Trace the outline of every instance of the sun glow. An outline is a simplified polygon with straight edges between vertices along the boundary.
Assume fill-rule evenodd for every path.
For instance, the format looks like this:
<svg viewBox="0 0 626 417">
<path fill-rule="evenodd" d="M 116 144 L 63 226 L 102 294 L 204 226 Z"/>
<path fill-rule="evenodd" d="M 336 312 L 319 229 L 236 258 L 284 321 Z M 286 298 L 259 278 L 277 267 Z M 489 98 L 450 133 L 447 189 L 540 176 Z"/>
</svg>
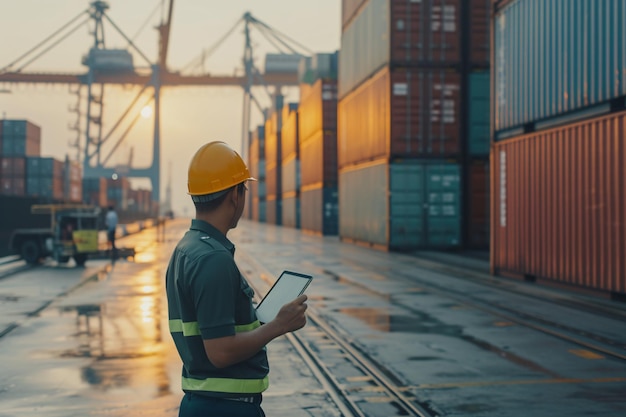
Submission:
<svg viewBox="0 0 626 417">
<path fill-rule="evenodd" d="M 151 106 L 145 106 L 141 111 L 141 116 L 146 119 L 151 117 L 153 113 L 153 110 Z"/>
</svg>

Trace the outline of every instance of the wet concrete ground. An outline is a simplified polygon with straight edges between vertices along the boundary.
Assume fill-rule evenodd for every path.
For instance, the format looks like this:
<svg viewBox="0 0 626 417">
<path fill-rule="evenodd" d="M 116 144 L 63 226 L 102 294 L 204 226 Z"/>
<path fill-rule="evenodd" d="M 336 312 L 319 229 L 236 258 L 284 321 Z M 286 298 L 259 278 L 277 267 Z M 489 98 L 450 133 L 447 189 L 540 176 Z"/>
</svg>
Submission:
<svg viewBox="0 0 626 417">
<path fill-rule="evenodd" d="M 236 243 L 239 266 L 259 288 L 267 289 L 284 268 L 315 275 L 308 292 L 312 309 L 349 333 L 374 358 L 379 360 L 421 400 L 430 402 L 444 416 L 554 416 L 619 415 L 626 412 L 626 363 L 596 355 L 489 314 L 472 305 L 433 290 L 432 283 L 460 290 L 469 296 L 485 294 L 481 287 L 420 269 L 403 257 L 341 243 L 335 238 L 307 236 L 295 230 L 244 222 L 228 236 Z M 138 254 L 133 261 L 89 261 L 86 268 L 58 267 L 51 263 L 0 281 L 0 334 L 7 333 L 0 338 L 0 416 L 176 416 L 180 396 L 180 363 L 167 329 L 166 304 L 163 281 L 171 250 L 188 226 L 188 220 L 175 220 L 166 226 L 164 241 L 158 242 L 154 228 L 122 239 L 119 244 L 136 247 Z M 283 337 L 269 344 L 271 386 L 264 396 L 264 408 L 269 416 L 338 416 L 338 411 L 329 403 L 323 389 Z M 626 337 L 626 325 L 605 320 L 595 320 L 582 313 L 571 320 L 597 329 L 610 337 Z M 538 305 L 533 308 L 550 317 L 568 313 Z M 508 304 L 532 304 L 526 297 L 507 299 Z M 406 276 L 417 276 L 421 281 L 408 281 Z"/>
</svg>

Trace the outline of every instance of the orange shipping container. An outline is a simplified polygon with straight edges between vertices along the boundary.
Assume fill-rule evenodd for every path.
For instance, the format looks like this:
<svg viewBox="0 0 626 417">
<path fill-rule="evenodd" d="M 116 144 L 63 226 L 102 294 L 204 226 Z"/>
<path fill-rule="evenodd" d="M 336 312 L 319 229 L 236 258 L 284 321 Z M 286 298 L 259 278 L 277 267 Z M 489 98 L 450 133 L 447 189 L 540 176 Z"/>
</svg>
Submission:
<svg viewBox="0 0 626 417">
<path fill-rule="evenodd" d="M 299 126 L 301 143 L 305 141 L 322 130 L 329 131 L 335 131 L 337 126 L 337 82 L 319 79 L 312 86 L 304 85 L 300 87 L 301 101 L 299 111 Z"/>
<path fill-rule="evenodd" d="M 493 273 L 567 284 L 615 294 L 626 294 L 626 172 L 626 111 L 615 114 L 495 143 L 492 156 L 492 223 L 491 255 Z"/>
<path fill-rule="evenodd" d="M 281 194 L 280 183 L 280 170 L 281 166 L 280 162 L 281 146 L 281 133 L 278 128 L 278 113 L 274 112 L 270 118 L 266 121 L 265 128 L 265 138 L 266 136 L 265 145 L 266 174 L 267 196 L 276 196 Z"/>
<path fill-rule="evenodd" d="M 458 72 L 443 70 L 407 68 L 391 70 L 387 66 L 338 103 L 338 162 L 339 168 L 380 158 L 435 157 L 456 157 L 460 151 L 460 115 L 461 97 L 460 86 L 461 78 Z"/>
<path fill-rule="evenodd" d="M 284 162 L 289 159 L 298 158 L 298 111 L 293 108 L 293 103 L 285 105 L 283 112 L 283 125 L 281 131 L 281 161 Z"/>
</svg>

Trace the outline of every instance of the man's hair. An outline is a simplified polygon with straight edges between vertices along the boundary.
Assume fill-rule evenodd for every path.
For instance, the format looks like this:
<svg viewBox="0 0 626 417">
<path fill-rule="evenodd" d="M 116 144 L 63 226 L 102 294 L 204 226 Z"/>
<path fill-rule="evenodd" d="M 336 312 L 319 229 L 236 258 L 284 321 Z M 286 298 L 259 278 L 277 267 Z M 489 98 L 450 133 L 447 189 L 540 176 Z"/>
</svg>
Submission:
<svg viewBox="0 0 626 417">
<path fill-rule="evenodd" d="M 223 202 L 226 198 L 229 193 L 236 187 L 239 195 L 243 194 L 246 189 L 245 183 L 241 183 L 229 188 L 228 188 L 224 194 L 213 200 L 202 202 L 198 202 L 194 201 L 195 208 L 198 213 L 208 213 L 213 211 L 217 209 Z"/>
</svg>

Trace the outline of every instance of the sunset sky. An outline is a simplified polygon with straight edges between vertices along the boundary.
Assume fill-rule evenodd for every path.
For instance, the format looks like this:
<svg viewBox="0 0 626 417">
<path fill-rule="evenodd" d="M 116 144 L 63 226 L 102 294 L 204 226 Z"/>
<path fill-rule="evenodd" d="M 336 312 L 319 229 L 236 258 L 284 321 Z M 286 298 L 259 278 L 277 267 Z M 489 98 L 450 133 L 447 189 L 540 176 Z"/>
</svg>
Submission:
<svg viewBox="0 0 626 417">
<path fill-rule="evenodd" d="M 340 0 L 293 1 L 275 0 L 237 0 L 225 1 L 203 0 L 177 0 L 174 5 L 168 62 L 170 70 L 181 70 L 212 46 L 229 30 L 246 11 L 315 52 L 332 52 L 340 48 Z M 162 197 L 171 172 L 173 209 L 180 215 L 193 215 L 192 205 L 186 193 L 186 177 L 189 160 L 197 148 L 207 141 L 224 140 L 239 151 L 241 138 L 243 94 L 238 87 L 186 87 L 163 89 L 161 121 L 162 154 L 161 191 Z M 67 86 L 57 85 L 0 84 L 0 97 L 0 115 L 10 119 L 27 119 L 42 128 L 42 156 L 53 156 L 61 160 L 68 154 L 75 159 L 77 151 L 68 144 L 76 140 L 76 133 L 67 128 L 77 122 L 77 116 L 68 109 L 76 105 L 77 99 Z M 7 66 L 89 8 L 90 0 L 21 0 L 17 2 L 0 1 L 0 68 Z M 139 48 L 151 60 L 156 62 L 158 38 L 155 28 L 167 8 L 168 0 L 109 0 L 108 16 Z M 40 58 L 24 68 L 23 72 L 60 72 L 83 73 L 87 71 L 80 61 L 93 43 L 91 20 Z M 133 148 L 133 166 L 140 167 L 149 164 L 152 148 L 152 119 L 143 117 L 132 130 L 111 160 L 111 165 L 127 161 Z M 205 70 L 216 75 L 241 73 L 244 42 L 243 25 L 205 62 Z M 137 89 L 108 86 L 106 90 L 104 132 L 108 132 L 135 96 Z M 275 48 L 257 31 L 252 31 L 256 62 L 262 70 L 265 52 L 276 52 Z M 128 42 L 118 35 L 114 27 L 105 22 L 106 48 L 128 48 Z M 262 89 L 254 92 L 265 106 L 270 102 Z M 148 65 L 138 54 L 133 53 L 135 66 Z M 287 93 L 288 101 L 298 101 L 297 90 L 293 89 Z M 261 116 L 253 109 L 253 124 L 261 123 Z M 118 129 L 109 142 L 113 144 L 124 129 Z M 146 181 L 135 181 L 135 186 L 149 186 Z"/>
</svg>

